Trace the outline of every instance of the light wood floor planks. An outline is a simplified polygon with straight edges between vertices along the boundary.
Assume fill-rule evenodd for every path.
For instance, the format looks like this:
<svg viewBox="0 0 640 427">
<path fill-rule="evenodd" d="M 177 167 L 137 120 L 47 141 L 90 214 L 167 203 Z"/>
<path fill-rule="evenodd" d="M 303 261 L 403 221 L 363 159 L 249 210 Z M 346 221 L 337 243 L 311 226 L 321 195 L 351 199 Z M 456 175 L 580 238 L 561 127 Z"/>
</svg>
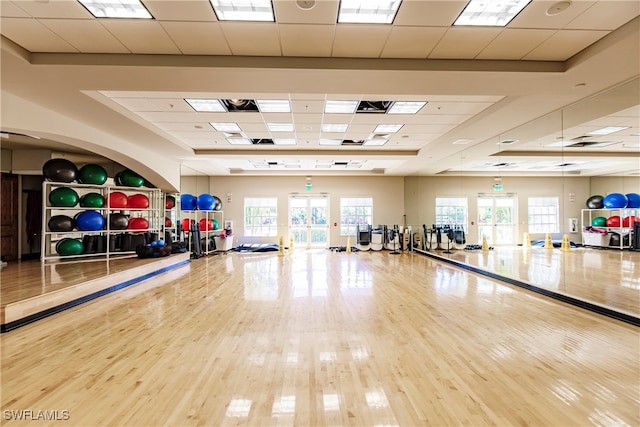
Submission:
<svg viewBox="0 0 640 427">
<path fill-rule="evenodd" d="M 418 254 L 391 255 L 387 252 L 350 253 L 298 250 L 281 258 L 276 253 L 219 255 L 192 261 L 191 267 L 123 290 L 0 336 L 2 340 L 2 395 L 3 425 L 46 425 L 43 421 L 24 422 L 11 419 L 22 410 L 67 412 L 69 419 L 47 425 L 97 426 L 340 425 L 549 425 L 640 425 L 640 345 L 638 328 L 463 271 Z"/>
</svg>

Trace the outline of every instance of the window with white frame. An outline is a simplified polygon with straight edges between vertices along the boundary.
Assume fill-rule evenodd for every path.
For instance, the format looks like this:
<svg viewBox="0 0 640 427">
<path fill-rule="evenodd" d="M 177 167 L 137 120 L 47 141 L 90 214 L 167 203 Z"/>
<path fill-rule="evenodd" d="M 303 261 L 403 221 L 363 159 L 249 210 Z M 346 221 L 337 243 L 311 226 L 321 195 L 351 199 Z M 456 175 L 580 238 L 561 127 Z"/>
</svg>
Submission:
<svg viewBox="0 0 640 427">
<path fill-rule="evenodd" d="M 372 225 L 373 211 L 373 198 L 369 197 L 344 197 L 340 199 L 340 230 L 341 236 L 352 236 L 356 235 L 357 230 L 357 226 Z"/>
<path fill-rule="evenodd" d="M 555 233 L 559 232 L 559 201 L 558 197 L 528 197 L 528 233 Z"/>
<path fill-rule="evenodd" d="M 439 225 L 461 225 L 465 231 L 467 229 L 468 215 L 468 202 L 466 197 L 436 197 L 436 204 L 435 222 Z"/>
<path fill-rule="evenodd" d="M 244 200 L 244 233 L 245 237 L 268 237 L 277 236 L 277 197 L 246 197 Z"/>
</svg>

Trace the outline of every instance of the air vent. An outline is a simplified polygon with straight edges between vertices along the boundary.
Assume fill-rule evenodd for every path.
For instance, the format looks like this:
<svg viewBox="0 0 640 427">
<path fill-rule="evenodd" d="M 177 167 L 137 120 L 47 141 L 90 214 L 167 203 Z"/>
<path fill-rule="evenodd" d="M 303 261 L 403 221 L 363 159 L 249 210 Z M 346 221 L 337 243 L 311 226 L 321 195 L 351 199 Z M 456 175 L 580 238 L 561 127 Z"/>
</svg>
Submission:
<svg viewBox="0 0 640 427">
<path fill-rule="evenodd" d="M 251 143 L 255 145 L 274 145 L 274 143 L 272 139 L 251 139 Z"/>
<path fill-rule="evenodd" d="M 343 140 L 341 143 L 342 146 L 361 146 L 363 145 L 365 141 L 363 140 Z"/>
<path fill-rule="evenodd" d="M 258 106 L 254 100 L 244 99 L 223 99 L 221 101 L 225 107 L 229 112 L 259 112 Z"/>
<path fill-rule="evenodd" d="M 377 113 L 382 114 L 386 113 L 389 108 L 391 107 L 392 103 L 391 101 L 360 101 L 356 110 L 356 113 Z"/>
</svg>

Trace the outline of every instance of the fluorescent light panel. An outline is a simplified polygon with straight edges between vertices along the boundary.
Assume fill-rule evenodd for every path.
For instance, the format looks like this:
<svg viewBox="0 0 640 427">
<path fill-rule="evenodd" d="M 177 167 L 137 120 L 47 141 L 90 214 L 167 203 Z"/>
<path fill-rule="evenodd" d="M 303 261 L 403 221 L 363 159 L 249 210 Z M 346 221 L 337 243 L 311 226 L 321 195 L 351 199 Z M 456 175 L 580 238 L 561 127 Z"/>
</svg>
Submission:
<svg viewBox="0 0 640 427">
<path fill-rule="evenodd" d="M 338 16 L 338 23 L 361 23 L 384 24 L 389 24 L 393 22 L 401 3 L 401 0 L 341 0 Z"/>
<path fill-rule="evenodd" d="M 219 21 L 252 21 L 275 22 L 273 7 L 271 0 L 209 0 Z"/>
<path fill-rule="evenodd" d="M 489 0 L 470 0 L 462 12 L 453 24 L 455 26 L 495 26 L 502 27 L 506 25 L 532 1 L 530 0 L 503 0 L 499 1 Z"/>
<path fill-rule="evenodd" d="M 326 124 L 322 124 L 321 128 L 321 132 L 329 132 L 327 133 L 336 132 L 346 132 L 348 128 L 349 124 L 336 124 L 328 123 Z"/>
<path fill-rule="evenodd" d="M 256 100 L 259 110 L 264 113 L 267 112 L 291 112 L 291 108 L 289 100 Z"/>
<path fill-rule="evenodd" d="M 599 136 L 612 134 L 613 133 L 618 132 L 625 129 L 627 129 L 630 127 L 616 126 L 607 126 L 609 127 L 604 127 L 587 133 L 587 135 L 599 135 Z"/>
<path fill-rule="evenodd" d="M 226 138 L 228 142 L 232 145 L 252 145 L 251 140 L 247 138 Z"/>
<path fill-rule="evenodd" d="M 297 145 L 296 140 L 294 139 L 273 139 L 274 145 Z"/>
<path fill-rule="evenodd" d="M 195 111 L 200 112 L 226 112 L 226 110 L 220 101 L 216 99 L 199 99 L 185 98 L 185 100 Z"/>
<path fill-rule="evenodd" d="M 267 123 L 267 128 L 272 132 L 292 132 L 294 131 L 294 127 L 293 123 Z"/>
<path fill-rule="evenodd" d="M 237 123 L 231 122 L 210 122 L 210 124 L 216 131 L 223 132 L 243 132 L 240 128 Z"/>
<path fill-rule="evenodd" d="M 386 114 L 416 114 L 423 106 L 427 104 L 427 102 L 417 101 L 395 101 L 391 107 Z"/>
<path fill-rule="evenodd" d="M 354 100 L 326 100 L 324 112 L 328 114 L 336 113 L 341 114 L 351 114 L 355 113 L 355 111 L 360 101 Z"/>
<path fill-rule="evenodd" d="M 95 18 L 124 18 L 147 19 L 153 19 L 153 17 L 139 0 L 78 0 Z"/>
<path fill-rule="evenodd" d="M 389 141 L 385 139 L 380 138 L 382 139 L 375 139 L 365 140 L 363 144 L 363 145 L 368 146 L 380 146 L 384 145 Z"/>
<path fill-rule="evenodd" d="M 335 139 L 320 139 L 319 141 L 319 145 L 336 146 L 337 146 L 341 145 L 342 141 L 343 140 Z"/>
<path fill-rule="evenodd" d="M 403 124 L 394 124 L 396 125 L 388 124 L 380 124 L 378 125 L 377 125 L 373 132 L 376 133 L 394 133 L 399 131 L 403 126 Z"/>
</svg>

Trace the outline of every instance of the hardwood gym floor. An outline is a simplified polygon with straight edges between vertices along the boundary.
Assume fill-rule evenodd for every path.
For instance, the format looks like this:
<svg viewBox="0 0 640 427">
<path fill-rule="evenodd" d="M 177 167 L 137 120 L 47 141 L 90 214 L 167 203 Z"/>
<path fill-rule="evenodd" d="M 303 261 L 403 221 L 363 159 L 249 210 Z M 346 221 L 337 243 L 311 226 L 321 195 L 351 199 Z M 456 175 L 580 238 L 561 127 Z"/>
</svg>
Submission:
<svg viewBox="0 0 640 427">
<path fill-rule="evenodd" d="M 17 421 L 16 416 L 58 415 L 55 425 L 93 426 L 288 425 L 575 425 L 640 425 L 640 342 L 637 327 L 576 308 L 510 285 L 504 284 L 415 253 L 392 255 L 387 251 L 353 253 L 299 250 L 281 257 L 276 253 L 216 255 L 192 261 L 190 268 L 183 268 L 2 335 L 2 397 L 3 425 L 52 425 L 41 420 Z"/>
</svg>

